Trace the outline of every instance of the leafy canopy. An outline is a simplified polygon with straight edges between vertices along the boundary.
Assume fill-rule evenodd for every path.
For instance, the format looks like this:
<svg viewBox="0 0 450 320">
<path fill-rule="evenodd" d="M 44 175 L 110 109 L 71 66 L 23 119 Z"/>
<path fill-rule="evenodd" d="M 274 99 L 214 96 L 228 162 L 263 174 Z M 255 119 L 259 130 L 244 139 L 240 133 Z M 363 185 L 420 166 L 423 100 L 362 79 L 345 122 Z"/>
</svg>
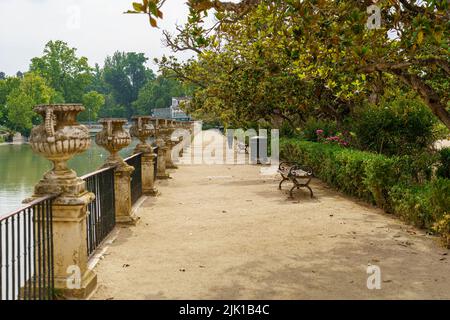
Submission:
<svg viewBox="0 0 450 320">
<path fill-rule="evenodd" d="M 76 53 L 76 49 L 68 47 L 67 42 L 59 41 L 51 41 L 47 43 L 44 49 L 44 55 L 41 57 L 36 57 L 31 60 L 30 71 L 39 74 L 47 81 L 50 86 L 60 93 L 65 101 L 69 103 L 81 102 L 81 98 L 86 88 L 90 83 L 92 79 L 91 69 L 89 65 L 86 57 L 77 58 Z"/>
</svg>

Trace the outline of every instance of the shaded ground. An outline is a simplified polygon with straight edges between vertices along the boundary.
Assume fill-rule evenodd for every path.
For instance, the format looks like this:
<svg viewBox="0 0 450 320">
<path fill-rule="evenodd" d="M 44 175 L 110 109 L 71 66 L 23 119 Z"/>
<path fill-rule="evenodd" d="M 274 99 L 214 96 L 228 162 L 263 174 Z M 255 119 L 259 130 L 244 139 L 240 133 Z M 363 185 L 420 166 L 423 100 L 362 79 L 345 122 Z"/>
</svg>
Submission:
<svg viewBox="0 0 450 320">
<path fill-rule="evenodd" d="M 96 268 L 99 280 L 99 288 L 93 299 L 372 299 L 385 298 L 389 299 L 450 298 L 450 252 L 440 247 L 435 239 L 367 205 L 341 195 L 316 180 L 312 184 L 316 197 L 311 200 L 307 191 L 298 191 L 294 200 L 287 199 L 287 185 L 283 191 L 277 190 L 278 177 L 260 175 L 258 166 L 184 166 L 172 173 L 173 179 L 157 183 L 162 194 L 156 198 L 148 198 L 139 209 L 140 223 L 134 227 L 121 228 L 118 236 Z M 382 288 L 378 290 L 367 290 L 367 267 L 370 263 L 381 267 Z"/>
</svg>

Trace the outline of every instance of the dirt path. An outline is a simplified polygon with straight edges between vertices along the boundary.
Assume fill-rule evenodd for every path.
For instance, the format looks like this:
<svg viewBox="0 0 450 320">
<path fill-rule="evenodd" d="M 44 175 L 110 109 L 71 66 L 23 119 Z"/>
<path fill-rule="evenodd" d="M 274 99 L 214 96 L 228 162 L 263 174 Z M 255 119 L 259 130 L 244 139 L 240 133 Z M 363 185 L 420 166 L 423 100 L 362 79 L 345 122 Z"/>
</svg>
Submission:
<svg viewBox="0 0 450 320">
<path fill-rule="evenodd" d="M 136 227 L 121 228 L 118 236 L 96 268 L 99 280 L 99 288 L 93 299 L 336 299 L 359 299 L 386 298 L 391 299 L 450 298 L 450 252 L 440 247 L 433 238 L 373 208 L 341 195 L 318 181 L 312 183 L 317 198 L 310 200 L 307 192 L 299 190 L 294 201 L 288 199 L 286 191 L 277 190 L 277 177 L 259 175 L 259 166 L 184 166 L 172 173 L 173 179 L 157 183 L 162 196 L 147 199 L 138 211 L 141 221 Z M 367 290 L 367 266 L 372 264 L 381 267 L 381 290 Z"/>
</svg>

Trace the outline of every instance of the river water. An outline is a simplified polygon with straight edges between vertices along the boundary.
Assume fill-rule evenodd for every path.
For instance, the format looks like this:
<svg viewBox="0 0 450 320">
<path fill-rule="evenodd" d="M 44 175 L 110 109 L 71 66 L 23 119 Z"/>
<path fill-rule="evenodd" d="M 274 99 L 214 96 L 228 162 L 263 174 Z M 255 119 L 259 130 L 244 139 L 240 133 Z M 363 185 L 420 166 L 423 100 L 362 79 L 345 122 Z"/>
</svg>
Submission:
<svg viewBox="0 0 450 320">
<path fill-rule="evenodd" d="M 9 144 L 4 144 L 0 146 L 0 217 L 10 212 L 23 206 L 21 202 L 26 198 L 32 195 L 34 186 L 51 167 L 51 162 L 41 156 L 34 154 L 28 144 L 15 145 Z M 96 170 L 103 164 L 108 155 L 107 150 L 97 146 L 93 140 L 90 149 L 82 154 L 76 156 L 69 161 L 69 167 L 75 170 L 79 176 L 83 175 Z M 123 157 L 131 155 L 137 141 L 133 140 L 133 143 L 128 147 L 120 152 Z"/>
</svg>

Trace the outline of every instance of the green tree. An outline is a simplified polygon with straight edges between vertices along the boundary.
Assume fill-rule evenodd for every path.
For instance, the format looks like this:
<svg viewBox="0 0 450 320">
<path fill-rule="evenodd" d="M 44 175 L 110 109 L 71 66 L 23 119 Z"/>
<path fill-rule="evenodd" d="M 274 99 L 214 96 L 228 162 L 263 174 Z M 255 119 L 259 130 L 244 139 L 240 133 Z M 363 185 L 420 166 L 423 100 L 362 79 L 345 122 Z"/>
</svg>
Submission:
<svg viewBox="0 0 450 320">
<path fill-rule="evenodd" d="M 124 117 L 125 112 L 125 108 L 123 105 L 117 104 L 112 94 L 110 93 L 105 96 L 105 103 L 104 107 L 99 110 L 99 117 L 103 118 L 110 117 Z"/>
<path fill-rule="evenodd" d="M 161 75 L 156 78 L 157 79 L 152 81 L 148 81 L 146 85 L 141 89 L 139 93 L 138 98 L 133 104 L 133 108 L 135 113 L 142 114 L 150 114 L 150 111 L 155 108 L 166 108 L 170 106 L 172 97 L 182 96 L 186 95 L 186 91 L 183 87 L 182 83 L 173 78 L 166 77 Z"/>
<path fill-rule="evenodd" d="M 105 61 L 105 65 L 103 69 L 103 78 L 106 84 L 107 84 L 114 99 L 114 104 L 122 106 L 125 108 L 125 113 L 121 116 L 129 118 L 133 115 L 133 109 L 132 104 L 138 97 L 139 91 L 151 77 L 152 73 L 147 70 L 145 66 L 146 61 L 148 60 L 143 53 L 137 53 L 131 52 L 127 53 L 123 52 L 117 52 L 111 57 L 107 57 Z"/>
<path fill-rule="evenodd" d="M 33 73 L 27 73 L 21 81 L 19 87 L 18 87 L 11 91 L 7 98 L 6 103 L 7 122 L 6 126 L 23 134 L 28 134 L 34 124 L 38 123 L 39 119 L 38 115 L 34 113 L 33 108 L 35 105 L 53 103 L 58 98 L 58 94 L 46 84 L 45 79 Z"/>
<path fill-rule="evenodd" d="M 105 103 L 105 97 L 101 94 L 95 91 L 91 91 L 83 95 L 82 101 L 84 106 L 87 109 L 78 116 L 79 121 L 89 121 L 89 122 L 97 120 L 99 111 L 104 105 Z"/>
<path fill-rule="evenodd" d="M 45 47 L 43 56 L 31 59 L 30 71 L 37 73 L 46 79 L 48 84 L 57 91 L 61 93 L 65 101 L 70 103 L 81 102 L 87 86 L 91 83 L 92 79 L 91 68 L 88 64 L 88 59 L 85 57 L 76 57 L 76 48 L 70 48 L 65 42 L 57 40 L 48 42 Z"/>
<path fill-rule="evenodd" d="M 92 80 L 91 84 L 87 87 L 87 91 L 95 91 L 104 94 L 108 94 L 110 91 L 106 82 L 104 81 L 103 70 L 100 66 L 96 63 L 93 69 L 92 76 Z"/>
<path fill-rule="evenodd" d="M 370 98 L 375 101 L 382 95 L 386 77 L 394 77 L 400 83 L 414 90 L 435 116 L 450 128 L 448 77 L 450 73 L 449 50 L 450 28 L 448 11 L 449 1 L 379 0 L 376 5 L 381 14 L 381 24 L 379 28 L 365 27 L 373 25 L 369 11 L 372 1 L 347 0 L 343 1 L 287 0 L 243 0 L 239 1 L 189 0 L 190 13 L 187 25 L 178 28 L 179 34 L 173 37 L 166 33 L 166 43 L 174 52 L 188 50 L 196 52 L 198 57 L 183 65 L 174 61 L 163 66 L 179 71 L 180 78 L 202 83 L 206 87 L 214 86 L 216 82 L 198 81 L 202 79 L 207 79 L 205 64 L 207 55 L 225 58 L 227 54 L 235 55 L 237 64 L 231 68 L 224 68 L 224 73 L 215 73 L 215 79 L 222 81 L 225 72 L 232 72 L 257 62 L 266 61 L 266 71 L 279 69 L 283 73 L 294 74 L 301 80 L 301 84 L 311 88 L 308 105 L 321 105 L 320 99 L 339 103 L 331 106 L 333 112 L 350 112 L 356 101 Z M 154 20 L 162 17 L 157 10 L 163 4 L 164 0 L 156 0 L 133 4 L 134 12 L 147 14 Z M 227 109 L 228 102 L 214 94 L 208 96 L 205 91 L 203 98 L 219 102 Z M 206 26 L 205 17 L 209 14 L 214 14 L 217 21 L 212 28 Z M 247 107 L 243 109 L 253 109 L 252 104 Z"/>
<path fill-rule="evenodd" d="M 15 89 L 19 87 L 20 85 L 20 79 L 16 77 L 7 77 L 6 79 L 2 80 L 0 80 L 0 125 L 6 126 L 8 121 L 7 116 L 6 103 L 8 95 Z"/>
<path fill-rule="evenodd" d="M 8 98 L 7 104 L 8 108 L 8 114 L 7 112 L 8 122 L 8 127 L 23 134 L 28 134 L 32 127 L 33 123 L 33 118 L 36 114 L 31 110 L 35 104 L 34 100 L 31 97 L 20 91 L 14 91 Z"/>
</svg>

